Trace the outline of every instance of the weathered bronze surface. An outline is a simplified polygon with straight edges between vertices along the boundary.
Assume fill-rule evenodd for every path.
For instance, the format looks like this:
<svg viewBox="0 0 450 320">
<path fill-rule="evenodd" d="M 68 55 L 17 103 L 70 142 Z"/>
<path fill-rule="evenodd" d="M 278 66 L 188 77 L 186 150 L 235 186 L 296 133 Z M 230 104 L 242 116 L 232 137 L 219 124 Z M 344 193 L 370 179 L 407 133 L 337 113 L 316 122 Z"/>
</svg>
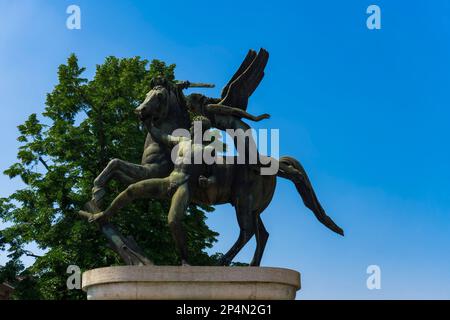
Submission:
<svg viewBox="0 0 450 320">
<path fill-rule="evenodd" d="M 244 152 L 248 160 L 254 149 L 257 160 L 255 164 L 239 164 L 236 159 L 222 163 L 204 164 L 186 164 L 188 159 L 192 160 L 196 153 L 203 153 L 209 147 L 204 143 L 195 141 L 193 137 L 195 133 L 189 118 L 189 111 L 200 115 L 203 131 L 213 127 L 221 130 L 232 129 L 248 130 L 250 126 L 241 119 L 257 121 L 269 118 L 268 114 L 257 116 L 247 113 L 248 100 L 263 78 L 269 55 L 263 48 L 257 53 L 251 49 L 239 68 L 222 91 L 221 99 L 211 98 L 198 94 L 184 95 L 182 90 L 191 87 L 212 87 L 212 84 L 192 83 L 187 81 L 174 84 L 161 78 L 153 79 L 151 88 L 142 104 L 136 109 L 136 113 L 145 126 L 148 132 L 140 165 L 117 159 L 112 160 L 94 182 L 93 197 L 80 214 L 92 221 L 96 221 L 108 239 L 112 248 L 122 257 L 126 264 L 153 264 L 144 255 L 132 238 L 125 238 L 108 222 L 108 218 L 130 202 L 138 198 L 161 199 L 171 199 L 171 205 L 168 217 L 168 222 L 183 263 L 187 265 L 189 260 L 184 232 L 181 223 L 187 207 L 190 203 L 212 205 L 230 203 L 235 208 L 240 231 L 238 239 L 220 261 L 220 265 L 228 265 L 248 241 L 255 235 L 257 244 L 251 266 L 259 266 L 269 234 L 266 230 L 261 219 L 261 214 L 271 202 L 275 189 L 277 176 L 293 181 L 304 203 L 315 215 L 319 221 L 334 232 L 343 235 L 343 230 L 328 217 L 317 198 L 305 170 L 296 159 L 286 156 L 270 161 L 278 161 L 279 168 L 275 175 L 261 175 L 259 168 L 263 165 L 252 138 L 247 136 L 243 138 Z M 129 186 L 105 209 L 101 212 L 106 185 L 113 178 Z M 181 137 L 172 135 L 175 129 L 191 129 L 192 137 Z M 171 151 L 176 145 L 177 153 L 175 161 L 170 158 Z M 236 149 L 240 141 L 238 136 L 234 141 Z"/>
</svg>

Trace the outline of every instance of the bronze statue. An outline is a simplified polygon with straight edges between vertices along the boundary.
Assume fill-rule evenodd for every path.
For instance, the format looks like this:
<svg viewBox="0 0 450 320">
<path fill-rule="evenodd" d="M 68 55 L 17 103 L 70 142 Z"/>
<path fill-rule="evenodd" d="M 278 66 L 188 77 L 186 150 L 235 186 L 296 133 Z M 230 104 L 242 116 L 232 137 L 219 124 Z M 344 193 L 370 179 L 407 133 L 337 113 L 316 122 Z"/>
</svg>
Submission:
<svg viewBox="0 0 450 320">
<path fill-rule="evenodd" d="M 146 141 L 141 165 L 132 164 L 121 160 L 112 160 L 101 174 L 94 180 L 93 199 L 87 206 L 87 210 L 79 213 L 93 221 L 98 221 L 113 246 L 128 264 L 148 264 L 152 262 L 144 257 L 132 239 L 125 239 L 107 222 L 107 218 L 128 203 L 138 198 L 172 199 L 168 220 L 176 245 L 180 253 L 183 265 L 188 263 L 185 237 L 180 222 L 189 203 L 211 205 L 229 203 L 235 207 L 240 233 L 236 242 L 220 261 L 220 265 L 228 265 L 248 241 L 255 235 L 257 244 L 251 265 L 256 266 L 260 264 L 266 243 L 269 235 L 261 219 L 261 214 L 271 202 L 275 189 L 277 176 L 291 180 L 295 185 L 304 203 L 315 215 L 319 221 L 334 232 L 343 235 L 343 231 L 326 214 L 321 206 L 305 171 L 298 161 L 291 157 L 282 157 L 278 160 L 272 158 L 268 160 L 278 161 L 279 167 L 276 175 L 263 175 L 248 163 L 240 164 L 236 161 L 216 161 L 212 164 L 186 164 L 182 161 L 198 152 L 203 152 L 209 147 L 203 143 L 196 144 L 192 137 L 176 137 L 171 134 L 176 129 L 190 129 L 188 106 L 210 120 L 203 119 L 204 127 L 202 133 L 211 126 L 222 130 L 250 128 L 240 119 L 262 120 L 269 115 L 254 117 L 245 112 L 249 98 L 260 82 L 263 76 L 268 57 L 268 52 L 261 48 L 260 53 L 250 50 L 241 66 L 223 90 L 221 99 L 208 98 L 200 95 L 192 95 L 186 100 L 182 92 L 190 83 L 185 82 L 174 85 L 163 79 L 156 79 L 144 101 L 135 111 L 149 132 Z M 129 186 L 120 194 L 104 212 L 99 212 L 106 183 L 114 178 Z M 174 164 L 170 157 L 171 150 L 176 144 L 179 148 Z M 245 153 L 256 149 L 249 138 L 245 144 Z"/>
</svg>

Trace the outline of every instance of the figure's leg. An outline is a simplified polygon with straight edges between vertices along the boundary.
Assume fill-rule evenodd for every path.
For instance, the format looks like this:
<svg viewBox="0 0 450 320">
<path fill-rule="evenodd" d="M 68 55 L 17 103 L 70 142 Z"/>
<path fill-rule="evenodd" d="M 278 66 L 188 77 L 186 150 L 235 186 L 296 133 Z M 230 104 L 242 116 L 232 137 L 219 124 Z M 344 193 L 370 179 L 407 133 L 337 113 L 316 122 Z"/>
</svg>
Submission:
<svg viewBox="0 0 450 320">
<path fill-rule="evenodd" d="M 256 238 L 256 244 L 257 244 L 254 256 L 250 265 L 253 266 L 259 266 L 261 261 L 264 250 L 269 236 L 269 234 L 265 228 L 260 216 L 259 212 L 258 214 L 255 215 L 256 219 L 256 230 L 255 234 Z"/>
<path fill-rule="evenodd" d="M 108 218 L 115 214 L 119 210 L 134 200 L 140 198 L 147 198 L 158 199 L 167 198 L 170 185 L 170 178 L 156 178 L 154 179 L 147 179 L 130 185 L 114 199 L 110 206 L 103 212 L 93 214 L 82 211 L 79 213 L 89 218 L 90 222 L 95 220 Z"/>
<path fill-rule="evenodd" d="M 235 257 L 239 252 L 253 236 L 255 232 L 255 221 L 251 207 L 250 199 L 247 199 L 247 203 L 241 203 L 236 206 L 236 213 L 238 222 L 240 229 L 240 233 L 237 240 L 230 250 L 220 259 L 219 264 L 222 265 L 229 265 Z"/>
<path fill-rule="evenodd" d="M 170 169 L 166 163 L 151 164 L 144 166 L 131 163 L 118 159 L 114 159 L 109 162 L 107 166 L 94 181 L 94 186 L 92 190 L 93 194 L 93 199 L 99 206 L 105 194 L 105 188 L 107 184 L 111 179 L 115 179 L 127 185 L 146 179 L 155 178 L 161 178 L 168 175 Z"/>
<path fill-rule="evenodd" d="M 177 190 L 174 194 L 172 198 L 171 204 L 168 216 L 168 224 L 177 247 L 178 248 L 182 263 L 182 265 L 188 265 L 188 254 L 187 249 L 186 236 L 184 230 L 182 226 L 182 220 L 186 212 L 187 207 L 189 203 L 189 192 L 188 183 L 184 183 L 183 185 L 179 186 Z"/>
</svg>

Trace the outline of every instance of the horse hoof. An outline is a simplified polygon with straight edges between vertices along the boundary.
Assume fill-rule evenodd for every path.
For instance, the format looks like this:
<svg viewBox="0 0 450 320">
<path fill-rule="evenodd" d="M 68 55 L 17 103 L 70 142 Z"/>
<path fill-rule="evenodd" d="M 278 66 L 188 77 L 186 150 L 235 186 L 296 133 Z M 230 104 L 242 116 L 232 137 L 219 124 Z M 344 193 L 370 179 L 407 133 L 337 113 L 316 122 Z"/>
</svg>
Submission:
<svg viewBox="0 0 450 320">
<path fill-rule="evenodd" d="M 186 260 L 182 260 L 181 266 L 191 266 Z"/>
</svg>

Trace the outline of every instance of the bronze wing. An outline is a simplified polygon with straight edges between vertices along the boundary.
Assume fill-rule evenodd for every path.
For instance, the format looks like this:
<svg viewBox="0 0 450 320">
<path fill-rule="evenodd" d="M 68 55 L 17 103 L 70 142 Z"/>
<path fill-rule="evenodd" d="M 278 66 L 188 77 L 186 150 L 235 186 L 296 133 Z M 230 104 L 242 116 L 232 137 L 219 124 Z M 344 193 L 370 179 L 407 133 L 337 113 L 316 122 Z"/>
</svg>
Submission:
<svg viewBox="0 0 450 320">
<path fill-rule="evenodd" d="M 247 109 L 248 101 L 249 98 L 258 86 L 264 76 L 264 70 L 269 58 L 269 54 L 265 49 L 261 48 L 257 55 L 254 50 L 249 50 L 248 54 L 237 71 L 223 89 L 220 104 L 245 110 Z"/>
</svg>

